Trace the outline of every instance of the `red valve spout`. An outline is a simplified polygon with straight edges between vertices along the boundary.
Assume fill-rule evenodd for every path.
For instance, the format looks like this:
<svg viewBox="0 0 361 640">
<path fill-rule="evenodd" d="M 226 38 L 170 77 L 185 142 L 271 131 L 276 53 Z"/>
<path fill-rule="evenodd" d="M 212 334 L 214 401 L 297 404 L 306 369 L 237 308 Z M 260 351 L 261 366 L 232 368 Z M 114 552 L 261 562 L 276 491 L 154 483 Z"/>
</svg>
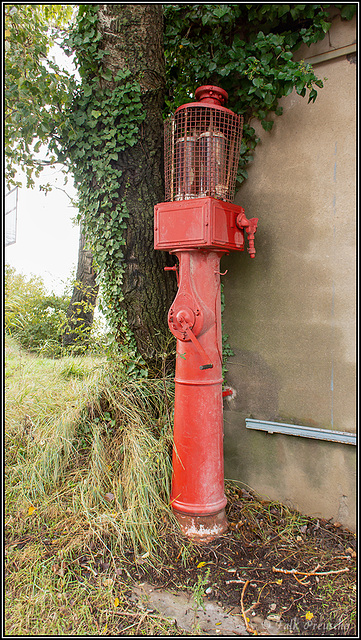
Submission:
<svg viewBox="0 0 361 640">
<path fill-rule="evenodd" d="M 175 384 L 174 442 L 171 504 L 183 532 L 186 536 L 203 541 L 211 540 L 227 530 L 225 511 L 226 499 L 224 493 L 223 444 L 222 363 L 222 352 L 219 263 L 223 251 L 184 251 L 174 251 L 179 260 L 179 289 L 168 316 L 170 330 L 177 338 L 177 350 Z"/>
<path fill-rule="evenodd" d="M 241 229 L 245 229 L 248 239 L 248 252 L 251 258 L 255 258 L 256 251 L 254 245 L 255 234 L 257 229 L 258 218 L 252 218 L 248 220 L 243 211 L 236 217 L 236 225 Z"/>
</svg>

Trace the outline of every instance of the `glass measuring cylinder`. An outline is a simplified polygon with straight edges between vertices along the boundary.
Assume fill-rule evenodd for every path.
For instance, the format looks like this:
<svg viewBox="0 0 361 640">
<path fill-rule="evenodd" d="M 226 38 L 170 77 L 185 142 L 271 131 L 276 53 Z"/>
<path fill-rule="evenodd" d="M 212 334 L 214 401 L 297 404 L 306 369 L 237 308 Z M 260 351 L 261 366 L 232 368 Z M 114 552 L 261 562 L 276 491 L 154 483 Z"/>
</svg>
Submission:
<svg viewBox="0 0 361 640">
<path fill-rule="evenodd" d="M 220 132 L 210 132 L 208 131 L 201 134 L 197 140 L 197 160 L 198 178 L 197 193 L 198 197 L 204 197 L 208 196 L 221 198 L 226 196 L 228 190 L 226 176 L 227 164 L 226 160 L 227 156 L 226 143 L 226 137 Z"/>
<path fill-rule="evenodd" d="M 195 154 L 196 138 L 193 136 L 185 136 L 176 140 L 175 149 L 175 162 L 176 168 L 175 172 L 176 176 L 175 193 L 175 200 L 181 200 L 194 198 L 197 196 L 196 191 L 195 168 Z"/>
</svg>

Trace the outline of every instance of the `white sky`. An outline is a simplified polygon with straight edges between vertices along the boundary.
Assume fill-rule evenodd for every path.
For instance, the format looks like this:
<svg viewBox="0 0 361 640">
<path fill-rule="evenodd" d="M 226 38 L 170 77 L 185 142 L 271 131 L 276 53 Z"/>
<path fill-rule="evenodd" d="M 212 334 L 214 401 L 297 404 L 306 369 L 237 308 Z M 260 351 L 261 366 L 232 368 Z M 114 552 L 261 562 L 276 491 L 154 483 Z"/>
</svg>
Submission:
<svg viewBox="0 0 361 640">
<path fill-rule="evenodd" d="M 72 206 L 69 197 L 62 191 L 55 188 L 46 195 L 39 190 L 39 185 L 49 182 L 66 190 L 71 197 L 75 197 L 76 193 L 72 183 L 64 184 L 61 171 L 52 171 L 45 169 L 42 177 L 37 180 L 34 189 L 19 188 L 18 195 L 17 227 L 16 242 L 5 249 L 5 262 L 14 267 L 19 272 L 27 276 L 31 274 L 42 277 L 47 289 L 59 295 L 64 291 L 65 283 L 76 269 L 78 253 L 79 227 L 72 222 L 78 211 Z"/>
</svg>

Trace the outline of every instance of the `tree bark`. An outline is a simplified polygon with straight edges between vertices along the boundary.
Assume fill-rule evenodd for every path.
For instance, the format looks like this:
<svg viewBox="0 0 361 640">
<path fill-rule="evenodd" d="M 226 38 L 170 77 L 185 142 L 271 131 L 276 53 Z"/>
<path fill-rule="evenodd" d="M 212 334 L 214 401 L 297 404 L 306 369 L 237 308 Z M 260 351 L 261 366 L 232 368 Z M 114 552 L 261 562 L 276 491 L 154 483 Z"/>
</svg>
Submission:
<svg viewBox="0 0 361 640">
<path fill-rule="evenodd" d="M 80 233 L 76 281 L 73 290 L 72 297 L 67 312 L 67 316 L 68 324 L 63 336 L 63 346 L 67 346 L 74 345 L 80 352 L 89 346 L 90 333 L 93 322 L 95 305 L 99 287 L 96 282 L 96 275 L 93 269 L 93 258 L 91 250 L 85 248 L 85 239 L 83 232 L 82 225 L 80 225 Z"/>
<path fill-rule="evenodd" d="M 126 149 L 118 158 L 118 166 L 123 171 L 118 197 L 125 200 L 129 214 L 125 233 L 123 289 L 124 298 L 122 305 L 126 311 L 128 324 L 135 337 L 139 352 L 148 362 L 157 359 L 169 334 L 167 319 L 168 310 L 176 291 L 176 281 L 174 274 L 164 272 L 164 267 L 174 264 L 175 260 L 167 252 L 154 251 L 153 228 L 154 204 L 164 201 L 163 152 L 163 127 L 162 112 L 165 88 L 165 67 L 163 43 L 163 18 L 162 5 L 154 4 L 108 4 L 99 6 L 98 24 L 102 37 L 102 49 L 107 51 L 104 64 L 115 75 L 117 71 L 129 69 L 141 88 L 141 98 L 146 117 L 141 125 L 139 139 L 135 145 Z"/>
</svg>

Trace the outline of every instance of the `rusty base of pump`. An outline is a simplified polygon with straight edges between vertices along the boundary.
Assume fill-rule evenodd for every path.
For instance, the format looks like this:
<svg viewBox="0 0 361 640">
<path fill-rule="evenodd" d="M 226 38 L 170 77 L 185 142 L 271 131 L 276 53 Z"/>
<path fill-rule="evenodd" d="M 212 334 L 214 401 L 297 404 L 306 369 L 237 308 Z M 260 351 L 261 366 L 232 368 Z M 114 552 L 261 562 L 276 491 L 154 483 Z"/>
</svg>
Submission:
<svg viewBox="0 0 361 640">
<path fill-rule="evenodd" d="M 225 513 L 225 509 L 213 514 L 203 515 L 195 515 L 182 513 L 174 509 L 172 510 L 180 526 L 182 533 L 188 538 L 197 542 L 210 542 L 228 530 L 228 524 Z"/>
</svg>

